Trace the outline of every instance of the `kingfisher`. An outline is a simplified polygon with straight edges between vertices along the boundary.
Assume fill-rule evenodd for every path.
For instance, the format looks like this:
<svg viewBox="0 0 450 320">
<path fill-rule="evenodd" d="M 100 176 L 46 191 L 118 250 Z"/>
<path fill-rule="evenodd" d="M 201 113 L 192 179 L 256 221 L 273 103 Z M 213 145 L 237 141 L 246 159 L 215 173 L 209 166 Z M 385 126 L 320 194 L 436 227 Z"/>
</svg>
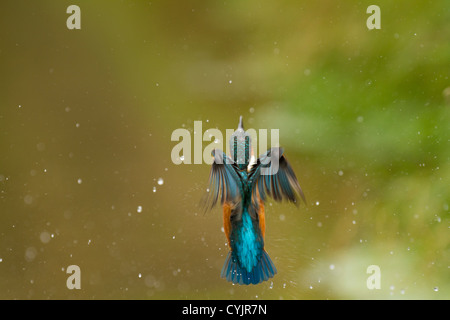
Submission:
<svg viewBox="0 0 450 320">
<path fill-rule="evenodd" d="M 232 283 L 241 285 L 258 284 L 271 278 L 278 272 L 275 266 L 264 247 L 265 231 L 265 202 L 268 196 L 279 202 L 286 200 L 298 205 L 298 195 L 306 202 L 305 197 L 293 170 L 280 147 L 273 147 L 254 161 L 250 162 L 252 153 L 251 138 L 249 133 L 244 130 L 242 115 L 237 129 L 230 137 L 230 156 L 218 149 L 212 150 L 213 161 L 210 173 L 208 190 L 205 209 L 210 210 L 220 201 L 223 208 L 223 228 L 227 239 L 229 250 L 221 272 L 221 277 Z"/>
</svg>

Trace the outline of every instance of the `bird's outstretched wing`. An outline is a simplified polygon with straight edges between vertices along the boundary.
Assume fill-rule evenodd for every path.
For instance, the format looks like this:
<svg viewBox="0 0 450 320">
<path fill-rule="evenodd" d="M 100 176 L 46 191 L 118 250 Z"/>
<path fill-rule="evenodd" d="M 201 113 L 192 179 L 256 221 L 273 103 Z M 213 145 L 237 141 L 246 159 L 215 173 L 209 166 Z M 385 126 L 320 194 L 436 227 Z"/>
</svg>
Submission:
<svg viewBox="0 0 450 320">
<path fill-rule="evenodd" d="M 298 194 L 306 204 L 305 197 L 293 170 L 283 153 L 283 148 L 272 148 L 262 155 L 261 155 L 255 164 L 250 169 L 249 175 L 252 185 L 252 202 L 255 207 L 258 207 L 258 197 L 264 202 L 268 195 L 277 201 L 287 200 L 297 204 Z"/>
<path fill-rule="evenodd" d="M 209 189 L 204 202 L 206 211 L 214 207 L 219 199 L 221 204 L 228 203 L 236 203 L 240 201 L 242 190 L 242 184 L 241 179 L 238 173 L 238 168 L 232 159 L 227 156 L 224 152 L 218 149 L 214 149 L 211 154 L 215 158 L 211 168 L 209 180 Z"/>
</svg>

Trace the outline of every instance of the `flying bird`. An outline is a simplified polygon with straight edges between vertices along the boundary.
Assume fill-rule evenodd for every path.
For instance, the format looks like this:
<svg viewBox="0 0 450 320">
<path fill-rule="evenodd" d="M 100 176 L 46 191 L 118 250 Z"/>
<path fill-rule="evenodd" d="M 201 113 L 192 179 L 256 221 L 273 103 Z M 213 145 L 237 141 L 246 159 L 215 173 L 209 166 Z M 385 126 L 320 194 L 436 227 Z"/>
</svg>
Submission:
<svg viewBox="0 0 450 320">
<path fill-rule="evenodd" d="M 223 151 L 215 148 L 212 152 L 213 159 L 209 180 L 209 189 L 206 201 L 206 209 L 211 209 L 220 201 L 223 208 L 223 226 L 230 250 L 227 255 L 224 265 L 221 272 L 221 277 L 235 284 L 257 284 L 272 278 L 277 273 L 277 269 L 266 251 L 264 246 L 265 234 L 265 209 L 264 204 L 268 196 L 277 201 L 286 200 L 297 205 L 299 195 L 306 204 L 305 197 L 294 172 L 286 158 L 282 148 L 277 147 L 272 148 L 258 158 L 255 163 L 250 164 L 251 148 L 251 137 L 244 129 L 242 115 L 237 129 L 230 138 L 230 145 L 231 155 L 227 156 Z"/>
</svg>

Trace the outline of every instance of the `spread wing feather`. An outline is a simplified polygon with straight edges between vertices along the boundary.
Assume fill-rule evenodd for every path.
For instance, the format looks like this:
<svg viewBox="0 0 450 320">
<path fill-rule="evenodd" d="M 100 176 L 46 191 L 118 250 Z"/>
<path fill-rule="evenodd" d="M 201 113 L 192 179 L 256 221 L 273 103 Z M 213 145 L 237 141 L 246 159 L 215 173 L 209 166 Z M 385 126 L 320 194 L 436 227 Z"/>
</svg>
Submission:
<svg viewBox="0 0 450 320">
<path fill-rule="evenodd" d="M 206 209 L 208 210 L 215 206 L 219 200 L 222 205 L 225 203 L 238 203 L 242 192 L 242 183 L 239 175 L 237 166 L 231 158 L 226 155 L 223 151 L 216 149 L 212 151 L 212 156 L 215 158 L 211 168 L 209 180 L 209 190 L 207 194 L 206 205 Z"/>
<path fill-rule="evenodd" d="M 258 205 L 258 194 L 263 202 L 269 196 L 278 201 L 286 200 L 297 204 L 298 194 L 306 204 L 305 197 L 294 172 L 286 157 L 284 156 L 282 148 L 272 148 L 260 157 L 250 170 L 249 176 L 252 182 L 252 203 L 257 209 Z M 275 164 L 278 158 L 278 166 Z"/>
</svg>

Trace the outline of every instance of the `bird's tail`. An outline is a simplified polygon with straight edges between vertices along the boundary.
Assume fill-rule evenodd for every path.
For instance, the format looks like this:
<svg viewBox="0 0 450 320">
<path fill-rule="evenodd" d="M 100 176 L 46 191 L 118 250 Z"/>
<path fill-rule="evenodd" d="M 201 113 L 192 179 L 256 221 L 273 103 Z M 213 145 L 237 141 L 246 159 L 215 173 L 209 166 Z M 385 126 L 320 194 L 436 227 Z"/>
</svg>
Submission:
<svg viewBox="0 0 450 320">
<path fill-rule="evenodd" d="M 253 284 L 258 284 L 271 278 L 277 273 L 277 271 L 272 261 L 266 251 L 262 250 L 261 258 L 259 260 L 256 266 L 249 272 L 244 268 L 241 267 L 239 263 L 232 255 L 231 250 L 228 254 L 221 273 L 221 277 L 235 284 L 246 284 L 244 285 Z"/>
</svg>

